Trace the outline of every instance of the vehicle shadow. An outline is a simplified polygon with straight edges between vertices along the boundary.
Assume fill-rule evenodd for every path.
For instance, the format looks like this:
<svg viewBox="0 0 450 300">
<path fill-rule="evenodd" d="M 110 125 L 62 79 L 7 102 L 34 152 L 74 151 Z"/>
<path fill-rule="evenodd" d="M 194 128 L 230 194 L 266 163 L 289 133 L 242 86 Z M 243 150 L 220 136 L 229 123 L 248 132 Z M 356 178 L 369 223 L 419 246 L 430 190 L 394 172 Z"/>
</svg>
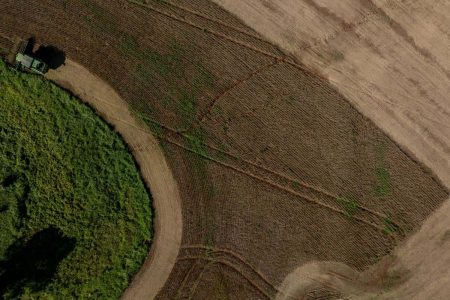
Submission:
<svg viewBox="0 0 450 300">
<path fill-rule="evenodd" d="M 47 64 L 50 69 L 56 69 L 65 63 L 66 57 L 65 52 L 54 46 L 50 45 L 40 45 L 36 44 L 36 41 L 34 37 L 28 38 L 28 44 L 25 50 L 25 54 L 28 54 L 42 61 Z"/>
</svg>

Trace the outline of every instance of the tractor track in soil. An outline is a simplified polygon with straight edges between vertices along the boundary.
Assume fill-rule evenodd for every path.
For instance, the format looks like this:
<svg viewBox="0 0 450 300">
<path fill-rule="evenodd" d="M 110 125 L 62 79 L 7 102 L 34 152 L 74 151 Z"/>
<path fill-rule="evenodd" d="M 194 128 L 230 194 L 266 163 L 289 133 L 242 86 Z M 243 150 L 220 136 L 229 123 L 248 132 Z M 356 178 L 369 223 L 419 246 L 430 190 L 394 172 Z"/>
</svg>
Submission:
<svg viewBox="0 0 450 300">
<path fill-rule="evenodd" d="M 237 266 L 224 259 L 218 259 L 201 256 L 185 256 L 187 257 L 182 257 L 178 259 L 179 261 L 188 260 L 203 260 L 209 262 L 202 270 L 199 275 L 195 280 L 193 284 L 195 286 L 197 286 L 201 278 L 201 276 L 206 269 L 206 266 L 210 266 L 213 264 L 218 264 L 226 266 L 232 269 L 236 272 L 258 291 L 269 299 L 274 297 L 271 295 L 257 284 L 247 275 Z M 195 291 L 195 287 L 193 290 Z"/>
<path fill-rule="evenodd" d="M 149 4 L 139 2 L 135 0 L 126 0 L 130 3 L 149 9 L 154 12 L 204 31 L 266 56 L 273 58 L 275 62 L 254 71 L 244 78 L 238 81 L 219 95 L 215 97 L 212 103 L 206 113 L 201 115 L 200 120 L 195 121 L 200 123 L 206 118 L 214 105 L 223 95 L 228 93 L 241 83 L 250 79 L 261 72 L 274 65 L 280 63 L 286 63 L 302 71 L 305 69 L 288 56 L 278 56 L 256 47 L 251 46 L 244 42 L 207 28 L 201 26 L 192 22 L 157 8 Z M 373 12 L 369 12 L 358 22 L 351 24 L 351 26 L 342 26 L 341 30 L 327 37 L 316 42 L 301 48 L 302 51 L 313 47 L 317 44 L 321 44 L 325 41 L 335 38 L 342 32 L 346 32 L 354 30 L 358 26 L 364 24 L 370 21 L 372 17 L 378 15 Z M 359 206 L 358 208 L 381 219 L 380 227 L 361 217 L 353 216 L 354 219 L 381 230 L 385 230 L 385 222 L 388 218 L 388 216 L 363 206 Z M 261 166 L 248 161 L 243 161 L 254 166 L 293 182 L 298 182 L 293 179 Z M 322 190 L 300 182 L 301 185 L 314 190 L 336 200 L 338 197 Z M 148 120 L 176 134 L 181 134 L 190 129 L 179 130 L 165 126 L 153 120 Z M 162 1 L 167 4 L 192 14 L 201 16 L 201 13 L 179 7 L 175 4 Z M 400 236 L 406 236 L 401 227 L 396 221 L 390 221 L 394 226 L 399 229 Z M 258 179 L 251 174 L 237 168 L 232 168 L 236 171 L 252 177 Z M 208 18 L 203 18 L 217 24 L 225 23 L 224 22 Z M 324 205 L 334 211 L 345 215 L 346 212 Z M 190 150 L 177 143 L 173 143 L 173 141 L 167 140 L 170 143 L 185 148 L 185 150 Z M 232 26 L 227 27 L 240 33 L 242 31 Z M 206 144 L 204 145 L 216 151 L 224 152 Z M 225 153 L 225 155 L 234 156 L 229 153 Z M 291 191 L 281 188 L 289 193 Z M 266 182 L 273 185 L 273 182 Z M 238 159 L 236 156 L 234 159 Z M 306 199 L 309 201 L 312 199 Z M 298 196 L 300 195 L 293 193 Z"/>
<path fill-rule="evenodd" d="M 182 251 L 186 251 L 186 252 L 194 250 L 199 250 L 201 253 L 196 255 L 200 256 L 205 256 L 217 254 L 223 254 L 227 255 L 233 259 L 236 259 L 239 263 L 236 264 L 241 264 L 249 269 L 260 278 L 263 282 L 269 286 L 275 291 L 279 291 L 277 287 L 268 280 L 263 274 L 263 273 L 258 270 L 245 260 L 242 256 L 238 254 L 234 251 L 229 249 L 217 247 L 212 247 L 199 244 L 197 245 L 188 245 L 180 247 L 180 257 L 183 255 Z"/>
<path fill-rule="evenodd" d="M 272 44 L 266 40 L 257 35 L 244 30 L 217 19 L 213 18 L 210 17 L 202 13 L 193 10 L 184 6 L 165 0 L 161 0 L 159 1 L 163 3 L 176 8 L 183 11 L 204 19 L 211 22 L 227 28 L 240 33 L 247 36 L 255 39 L 259 41 L 260 42 L 265 43 L 271 46 L 272 46 Z M 133 0 L 129 0 L 130 2 L 134 2 Z"/>
<path fill-rule="evenodd" d="M 282 62 L 279 60 L 275 60 L 268 64 L 254 70 L 247 75 L 243 78 L 237 81 L 214 97 L 212 101 L 208 106 L 204 113 L 200 114 L 190 127 L 179 131 L 179 133 L 185 133 L 202 124 L 205 119 L 210 115 L 211 111 L 217 102 L 224 96 L 230 93 L 236 88 L 242 84 L 250 80 L 256 76 L 261 74 L 272 67 Z"/>
<path fill-rule="evenodd" d="M 174 15 L 168 12 L 166 12 L 151 5 L 139 2 L 135 0 L 127 0 L 128 2 L 152 11 L 159 14 L 190 26 L 202 31 L 208 33 L 226 40 L 235 44 L 256 52 L 265 56 L 268 57 L 279 60 L 302 70 L 304 69 L 292 59 L 287 56 L 278 56 L 271 53 L 265 50 L 250 45 L 245 42 L 239 40 L 217 31 L 206 28 L 194 23 L 194 22 L 186 20 L 180 17 Z"/>
<path fill-rule="evenodd" d="M 346 212 L 343 210 L 338 209 L 332 206 L 318 201 L 310 197 L 303 195 L 292 188 L 283 186 L 266 179 L 263 177 L 243 170 L 230 164 L 221 161 L 210 156 L 203 155 L 184 145 L 180 142 L 175 141 L 169 138 L 162 136 L 158 137 L 162 139 L 167 142 L 185 150 L 198 155 L 210 161 L 237 172 L 267 184 L 278 189 L 298 197 L 311 203 L 321 206 L 322 208 L 326 208 L 336 213 L 340 214 L 344 216 L 348 216 Z M 372 227 L 378 229 L 376 230 L 383 231 L 385 228 L 381 225 L 377 225 L 360 217 L 356 216 L 352 216 L 351 218 L 364 224 Z M 239 159 L 231 154 L 222 151 L 216 150 L 242 162 L 251 163 L 244 160 Z M 364 211 L 370 212 L 371 210 L 367 208 L 363 208 Z M 205 144 L 208 148 L 217 149 L 213 147 Z M 376 213 L 376 216 L 383 215 L 379 213 Z M 393 221 L 392 223 L 396 226 L 399 226 Z M 117 121 L 124 122 L 118 118 Z M 394 236 L 390 235 L 391 238 L 395 238 Z M 163 127 L 163 125 L 159 125 L 159 126 Z M 175 129 L 173 133 L 176 133 Z M 152 133 L 150 130 L 148 132 Z"/>
<path fill-rule="evenodd" d="M 334 212 L 342 215 L 348 217 L 348 213 L 341 209 L 337 208 L 331 204 L 324 203 L 299 192 L 293 188 L 293 184 L 297 183 L 301 186 L 307 189 L 332 199 L 331 203 L 337 204 L 338 196 L 335 195 L 322 189 L 294 179 L 288 176 L 271 170 L 258 164 L 245 160 L 239 158 L 230 153 L 221 150 L 206 143 L 203 144 L 211 150 L 225 155 L 235 161 L 239 161 L 240 164 L 245 163 L 251 169 L 262 171 L 267 174 L 266 176 L 253 173 L 237 167 L 235 165 L 221 161 L 209 155 L 205 156 L 184 145 L 185 135 L 177 130 L 159 123 L 151 119 L 144 117 L 147 121 L 152 122 L 169 133 L 158 136 L 158 137 L 171 144 L 198 155 L 210 161 L 237 172 L 267 184 L 271 186 L 307 201 L 328 209 Z M 377 224 L 373 222 L 373 218 L 363 217 L 356 215 L 351 216 L 351 219 L 372 227 L 380 231 L 385 231 L 385 222 L 388 218 L 388 216 L 363 206 L 358 206 L 359 212 L 364 212 L 374 217 Z M 390 221 L 395 227 L 399 229 L 398 235 L 401 237 L 405 235 L 400 225 L 394 220 Z M 266 178 L 271 176 L 278 177 L 284 184 L 277 183 L 270 179 Z M 151 130 L 147 130 L 135 125 L 136 129 L 142 131 L 153 134 Z M 121 119 L 116 119 L 116 121 L 123 122 L 130 126 L 134 126 Z M 176 141 L 168 136 L 181 138 L 181 141 Z M 388 235 L 391 239 L 396 240 L 397 235 Z M 372 221 L 367 220 L 372 218 Z M 105 104 L 111 105 L 106 102 Z"/>
</svg>

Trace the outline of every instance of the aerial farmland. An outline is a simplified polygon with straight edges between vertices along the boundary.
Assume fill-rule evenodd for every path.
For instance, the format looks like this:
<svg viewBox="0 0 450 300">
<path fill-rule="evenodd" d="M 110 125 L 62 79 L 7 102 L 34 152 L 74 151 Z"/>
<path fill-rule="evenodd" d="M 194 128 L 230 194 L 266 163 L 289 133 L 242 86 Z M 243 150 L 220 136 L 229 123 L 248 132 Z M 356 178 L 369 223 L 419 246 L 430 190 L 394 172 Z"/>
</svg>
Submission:
<svg viewBox="0 0 450 300">
<path fill-rule="evenodd" d="M 450 298 L 448 263 L 448 207 L 450 180 L 450 36 L 444 12 L 450 13 L 450 4 L 411 0 L 405 2 L 360 0 L 333 1 L 193 0 L 35 0 L 23 1 L 2 0 L 0 14 L 0 293 L 3 299 L 446 299 Z"/>
</svg>

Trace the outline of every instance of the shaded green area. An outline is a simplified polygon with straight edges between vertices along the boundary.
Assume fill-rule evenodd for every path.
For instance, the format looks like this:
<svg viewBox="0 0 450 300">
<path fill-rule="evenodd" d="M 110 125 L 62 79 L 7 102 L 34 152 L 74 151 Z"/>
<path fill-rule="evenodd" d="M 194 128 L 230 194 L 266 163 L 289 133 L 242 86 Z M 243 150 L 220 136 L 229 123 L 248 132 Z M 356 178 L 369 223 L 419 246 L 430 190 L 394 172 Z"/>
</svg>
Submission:
<svg viewBox="0 0 450 300">
<path fill-rule="evenodd" d="M 13 281 L 2 280 L 1 292 L 3 298 L 44 299 L 113 299 L 119 297 L 147 255 L 151 238 L 151 208 L 150 197 L 141 179 L 133 159 L 124 143 L 91 109 L 56 86 L 35 76 L 10 70 L 0 61 L 0 270 L 0 278 L 17 278 Z M 11 263 L 23 256 L 23 249 L 42 249 L 42 243 L 35 244 L 36 234 L 44 232 L 54 227 L 53 239 L 55 245 L 48 243 L 47 256 L 42 256 L 42 251 L 26 251 L 32 260 L 20 264 L 19 273 L 13 276 Z M 32 275 L 36 268 L 31 266 L 39 266 L 43 271 L 42 276 Z M 73 245 L 68 248 L 61 248 L 58 244 Z"/>
<path fill-rule="evenodd" d="M 61 231 L 52 227 L 36 232 L 29 240 L 20 239 L 13 244 L 7 251 L 7 259 L 0 261 L 0 267 L 2 271 L 0 278 L 0 290 L 3 295 L 6 291 L 10 297 L 17 298 L 21 296 L 24 285 L 29 290 L 43 290 L 51 281 L 57 270 L 58 265 L 68 254 L 72 252 L 76 244 L 76 239 L 65 237 Z"/>
</svg>

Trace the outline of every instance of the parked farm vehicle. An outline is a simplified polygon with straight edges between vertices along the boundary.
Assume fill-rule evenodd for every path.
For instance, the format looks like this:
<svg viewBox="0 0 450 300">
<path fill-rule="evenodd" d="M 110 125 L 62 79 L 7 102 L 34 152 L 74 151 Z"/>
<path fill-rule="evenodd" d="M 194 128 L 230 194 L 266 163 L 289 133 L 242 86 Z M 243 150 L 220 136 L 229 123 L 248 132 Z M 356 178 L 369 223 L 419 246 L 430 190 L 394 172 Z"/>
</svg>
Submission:
<svg viewBox="0 0 450 300">
<path fill-rule="evenodd" d="M 28 41 L 25 41 L 21 42 L 17 53 L 15 57 L 15 65 L 17 68 L 32 72 L 33 73 L 42 74 L 40 75 L 45 74 L 48 70 L 49 69 L 47 64 L 40 60 L 32 56 L 25 53 L 28 43 Z"/>
</svg>

